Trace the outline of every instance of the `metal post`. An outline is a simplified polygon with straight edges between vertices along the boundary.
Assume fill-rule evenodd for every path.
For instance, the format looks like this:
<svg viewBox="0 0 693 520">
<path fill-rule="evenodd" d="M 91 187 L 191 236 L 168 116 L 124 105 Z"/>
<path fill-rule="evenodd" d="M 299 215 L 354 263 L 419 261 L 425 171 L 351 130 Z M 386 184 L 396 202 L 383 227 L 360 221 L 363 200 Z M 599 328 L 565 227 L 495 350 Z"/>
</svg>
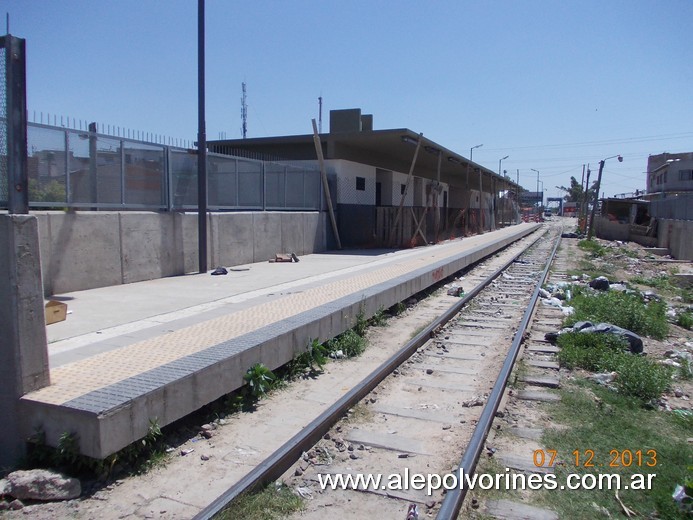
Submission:
<svg viewBox="0 0 693 520">
<path fill-rule="evenodd" d="M 69 205 L 72 199 L 71 193 L 71 189 L 70 164 L 70 131 L 66 130 L 64 133 L 65 161 L 65 203 Z"/>
<path fill-rule="evenodd" d="M 588 210 L 588 197 L 589 183 L 591 171 L 588 162 L 587 169 L 587 174 L 585 183 L 585 187 L 583 193 L 583 201 L 581 211 L 582 220 L 581 229 L 583 233 L 586 231 L 586 225 Z"/>
<path fill-rule="evenodd" d="M 122 140 L 119 141 L 120 152 L 119 156 L 120 156 L 121 191 L 120 195 L 121 201 L 121 205 L 125 205 L 126 191 L 125 166 L 125 153 L 124 144 Z"/>
<path fill-rule="evenodd" d="M 482 195 L 483 191 L 482 182 L 482 175 L 480 167 L 478 170 L 479 172 L 479 199 L 478 204 L 479 212 L 478 221 L 479 233 L 483 232 L 482 231 Z"/>
<path fill-rule="evenodd" d="M 199 273 L 205 273 L 207 268 L 207 164 L 205 109 L 205 7 L 204 0 L 198 0 L 198 148 L 198 247 Z"/>
<path fill-rule="evenodd" d="M 29 214 L 29 208 L 27 150 L 26 92 L 25 40 L 8 35 L 3 38 L 5 50 L 6 98 L 7 159 L 8 209 L 10 214 Z"/>
<path fill-rule="evenodd" d="M 94 121 L 89 124 L 89 167 L 90 189 L 90 199 L 93 204 L 98 204 L 97 161 L 97 125 Z M 93 206 L 92 210 L 95 211 L 97 208 Z"/>
</svg>

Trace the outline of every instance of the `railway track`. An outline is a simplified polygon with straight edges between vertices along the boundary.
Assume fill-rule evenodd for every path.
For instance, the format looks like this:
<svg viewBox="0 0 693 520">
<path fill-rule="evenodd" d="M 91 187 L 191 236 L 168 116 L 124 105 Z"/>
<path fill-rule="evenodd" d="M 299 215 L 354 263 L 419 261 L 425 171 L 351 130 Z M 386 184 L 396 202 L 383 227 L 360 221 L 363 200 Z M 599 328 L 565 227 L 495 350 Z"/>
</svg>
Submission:
<svg viewBox="0 0 693 520">
<path fill-rule="evenodd" d="M 339 516 L 358 518 L 371 516 L 374 510 L 383 518 L 406 518 L 408 508 L 415 505 L 419 511 L 436 512 L 438 518 L 456 518 L 465 497 L 464 490 L 415 489 L 410 484 L 413 475 L 438 475 L 459 474 L 459 467 L 471 474 L 482 451 L 506 384 L 514 365 L 526 329 L 531 319 L 539 288 L 545 279 L 562 230 L 557 226 L 547 226 L 542 234 L 500 268 L 477 276 L 484 279 L 477 287 L 439 315 L 398 352 L 347 393 L 336 403 L 195 517 L 199 519 L 213 518 L 240 494 L 280 478 L 307 497 L 307 510 L 300 514 L 300 518 L 321 518 Z M 338 475 L 353 479 L 360 475 L 381 475 L 383 480 L 377 485 L 361 485 L 359 490 L 323 489 L 320 484 Z"/>
</svg>

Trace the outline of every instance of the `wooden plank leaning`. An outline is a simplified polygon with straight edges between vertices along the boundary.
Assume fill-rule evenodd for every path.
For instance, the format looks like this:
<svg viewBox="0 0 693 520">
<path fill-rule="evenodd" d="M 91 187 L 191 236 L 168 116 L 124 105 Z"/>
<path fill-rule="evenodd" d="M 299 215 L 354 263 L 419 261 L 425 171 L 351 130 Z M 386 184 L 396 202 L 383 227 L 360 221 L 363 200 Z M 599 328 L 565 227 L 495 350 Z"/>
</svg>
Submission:
<svg viewBox="0 0 693 520">
<path fill-rule="evenodd" d="M 318 158 L 322 182 L 327 204 L 332 227 L 336 239 L 337 249 L 341 250 L 342 248 L 341 242 L 334 213 L 327 177 L 324 165 L 324 159 L 322 149 L 315 119 L 312 119 L 313 134 L 316 151 Z"/>
</svg>

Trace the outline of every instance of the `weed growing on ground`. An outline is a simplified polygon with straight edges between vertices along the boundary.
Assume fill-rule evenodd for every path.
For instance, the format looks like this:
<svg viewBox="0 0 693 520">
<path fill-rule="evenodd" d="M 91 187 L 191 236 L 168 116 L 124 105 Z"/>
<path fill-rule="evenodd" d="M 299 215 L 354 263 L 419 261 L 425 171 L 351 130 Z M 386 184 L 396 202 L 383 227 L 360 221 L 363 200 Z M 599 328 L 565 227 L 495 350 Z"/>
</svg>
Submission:
<svg viewBox="0 0 693 520">
<path fill-rule="evenodd" d="M 689 312 L 682 312 L 677 315 L 677 319 L 676 321 L 677 325 L 685 329 L 689 330 L 693 329 L 693 313 Z"/>
<path fill-rule="evenodd" d="M 581 276 L 582 274 L 586 274 L 593 278 L 600 276 L 604 276 L 608 277 L 613 274 L 614 271 L 611 265 L 604 265 L 598 266 L 589 260 L 581 259 L 577 261 L 577 268 L 569 270 L 567 274 L 571 276 Z"/>
<path fill-rule="evenodd" d="M 560 365 L 571 370 L 579 368 L 594 372 L 605 371 L 612 371 L 616 363 L 616 357 L 629 347 L 626 341 L 613 335 L 601 334 L 590 334 L 575 332 L 561 334 L 556 341 L 561 349 L 558 354 Z"/>
<path fill-rule="evenodd" d="M 384 326 L 387 321 L 387 316 L 384 307 L 381 306 L 371 319 L 370 321 L 371 325 L 376 326 Z"/>
<path fill-rule="evenodd" d="M 366 339 L 357 333 L 354 329 L 350 329 L 327 342 L 327 347 L 329 351 L 334 352 L 341 350 L 345 357 L 354 357 L 363 353 L 367 345 Z"/>
<path fill-rule="evenodd" d="M 646 403 L 658 398 L 670 387 L 672 371 L 670 367 L 665 366 L 654 363 L 647 358 L 625 353 L 617 357 L 617 363 L 613 370 L 617 372 L 617 377 L 614 383 L 617 389 L 621 394 L 634 397 Z"/>
<path fill-rule="evenodd" d="M 585 251 L 589 252 L 593 258 L 597 258 L 605 256 L 606 252 L 606 248 L 602 246 L 597 242 L 593 240 L 586 239 L 578 242 L 578 247 Z"/>
<path fill-rule="evenodd" d="M 560 365 L 569 369 L 580 368 L 595 372 L 605 371 L 617 373 L 614 385 L 621 394 L 647 402 L 660 397 L 670 385 L 671 377 L 671 368 L 654 363 L 645 357 L 630 354 L 627 350 L 627 344 L 625 340 L 609 335 L 574 332 L 559 335 L 558 344 L 561 348 L 558 356 Z"/>
<path fill-rule="evenodd" d="M 393 306 L 389 309 L 389 313 L 394 316 L 397 316 L 403 313 L 406 309 L 406 305 L 402 302 L 398 302 Z"/>
<path fill-rule="evenodd" d="M 635 284 L 644 285 L 655 288 L 661 290 L 673 290 L 676 288 L 670 283 L 670 279 L 668 275 L 659 275 L 649 278 L 644 277 L 639 275 L 637 275 L 630 278 L 630 282 Z"/>
<path fill-rule="evenodd" d="M 79 437 L 74 432 L 65 432 L 60 436 L 57 447 L 48 446 L 45 441 L 45 432 L 39 429 L 28 440 L 27 456 L 24 465 L 28 467 L 53 468 L 75 476 L 90 478 L 98 477 L 105 478 L 111 475 L 116 465 L 130 474 L 142 474 L 164 460 L 166 456 L 163 444 L 163 433 L 156 419 L 150 419 L 147 433 L 145 437 L 102 460 L 89 457 L 80 453 Z"/>
<path fill-rule="evenodd" d="M 356 322 L 353 329 L 359 336 L 365 336 L 365 334 L 369 324 L 367 318 L 366 320 L 365 316 L 363 305 L 356 317 Z"/>
<path fill-rule="evenodd" d="M 666 303 L 656 301 L 645 302 L 640 295 L 614 291 L 602 292 L 596 292 L 580 286 L 572 286 L 573 297 L 570 303 L 576 312 L 565 320 L 565 326 L 571 326 L 580 321 L 605 322 L 613 324 L 638 334 L 652 337 L 656 339 L 663 339 L 668 332 L 668 323 L 666 317 Z"/>
<path fill-rule="evenodd" d="M 293 359 L 284 367 L 283 372 L 287 380 L 292 380 L 305 373 L 305 369 L 310 369 L 311 374 L 321 371 L 327 361 L 330 352 L 326 344 L 321 342 L 316 338 L 309 343 L 307 350 L 299 354 L 295 355 Z"/>
<path fill-rule="evenodd" d="M 276 381 L 276 377 L 272 371 L 262 363 L 256 363 L 248 369 L 244 376 L 244 380 L 247 384 L 250 394 L 253 398 L 258 399 L 264 396 L 272 388 Z"/>
<path fill-rule="evenodd" d="M 295 512 L 301 511 L 304 507 L 303 499 L 293 493 L 291 489 L 284 484 L 277 486 L 271 484 L 258 492 L 244 494 L 235 499 L 230 505 L 217 516 L 220 520 L 244 519 L 249 520 L 276 520 L 285 518 Z"/>
</svg>

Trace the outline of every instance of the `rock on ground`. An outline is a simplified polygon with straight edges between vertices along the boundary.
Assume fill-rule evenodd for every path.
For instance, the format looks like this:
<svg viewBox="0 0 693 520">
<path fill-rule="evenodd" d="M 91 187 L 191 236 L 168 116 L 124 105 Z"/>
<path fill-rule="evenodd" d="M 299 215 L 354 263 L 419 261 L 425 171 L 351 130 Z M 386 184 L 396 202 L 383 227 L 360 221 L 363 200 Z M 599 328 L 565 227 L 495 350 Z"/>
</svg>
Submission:
<svg viewBox="0 0 693 520">
<path fill-rule="evenodd" d="M 41 501 L 68 500 L 79 497 L 81 493 L 80 480 L 51 471 L 42 469 L 33 470 L 21 470 L 10 473 L 6 478 L 5 493 L 19 500 L 37 500 Z"/>
</svg>

